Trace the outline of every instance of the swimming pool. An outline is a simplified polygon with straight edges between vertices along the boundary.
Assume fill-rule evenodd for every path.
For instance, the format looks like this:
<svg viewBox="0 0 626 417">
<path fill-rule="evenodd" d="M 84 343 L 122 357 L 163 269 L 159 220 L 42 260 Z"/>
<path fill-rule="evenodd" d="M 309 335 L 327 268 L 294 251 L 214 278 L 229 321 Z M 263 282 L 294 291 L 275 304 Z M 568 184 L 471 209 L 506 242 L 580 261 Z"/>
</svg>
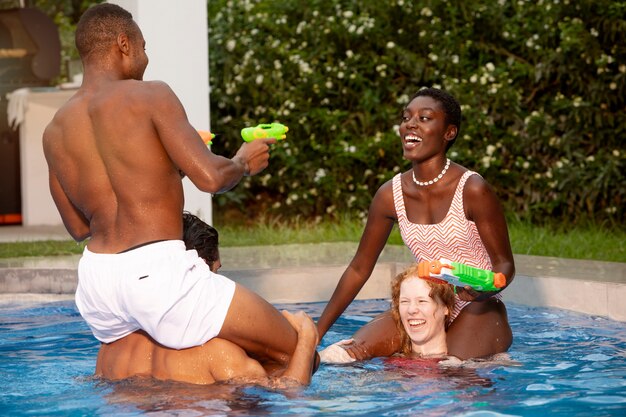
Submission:
<svg viewBox="0 0 626 417">
<path fill-rule="evenodd" d="M 273 392 L 259 387 L 197 386 L 167 382 L 138 380 L 112 383 L 92 378 L 98 344 L 70 300 L 43 304 L 4 304 L 0 309 L 0 414 L 13 416 L 152 415 L 299 415 L 394 416 L 398 415 L 451 416 L 626 416 L 626 323 L 554 309 L 509 304 L 509 316 L 515 337 L 510 353 L 512 361 L 444 371 L 427 363 L 380 359 L 344 366 L 322 365 L 314 377 L 311 385 L 299 393 Z M 357 328 L 388 307 L 388 302 L 383 300 L 354 301 L 327 335 L 322 346 L 350 336 Z M 325 303 L 276 305 L 289 310 L 303 309 L 317 320 Z"/>
</svg>

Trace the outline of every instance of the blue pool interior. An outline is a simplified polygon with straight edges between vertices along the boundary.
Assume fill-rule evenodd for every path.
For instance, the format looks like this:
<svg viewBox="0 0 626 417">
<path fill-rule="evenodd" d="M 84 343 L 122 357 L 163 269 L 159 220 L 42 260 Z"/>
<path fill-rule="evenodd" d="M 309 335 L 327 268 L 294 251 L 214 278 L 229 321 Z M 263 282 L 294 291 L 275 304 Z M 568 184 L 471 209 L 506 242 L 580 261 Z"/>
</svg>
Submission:
<svg viewBox="0 0 626 417">
<path fill-rule="evenodd" d="M 509 305 L 509 318 L 516 338 L 509 352 L 510 360 L 491 363 L 476 363 L 464 368 L 442 369 L 425 362 L 381 358 L 349 365 L 322 365 L 313 378 L 312 384 L 300 392 L 283 393 L 252 386 L 238 387 L 226 385 L 200 386 L 142 379 L 119 382 L 100 381 L 92 376 L 98 345 L 71 300 L 41 304 L 7 304 L 0 306 L 0 414 L 14 416 L 147 415 L 436 415 L 584 416 L 626 416 L 626 323 L 555 309 Z M 384 300 L 354 301 L 323 340 L 322 347 L 347 337 L 378 313 L 387 309 L 389 303 Z M 291 311 L 303 309 L 317 320 L 325 303 L 276 305 Z"/>
</svg>

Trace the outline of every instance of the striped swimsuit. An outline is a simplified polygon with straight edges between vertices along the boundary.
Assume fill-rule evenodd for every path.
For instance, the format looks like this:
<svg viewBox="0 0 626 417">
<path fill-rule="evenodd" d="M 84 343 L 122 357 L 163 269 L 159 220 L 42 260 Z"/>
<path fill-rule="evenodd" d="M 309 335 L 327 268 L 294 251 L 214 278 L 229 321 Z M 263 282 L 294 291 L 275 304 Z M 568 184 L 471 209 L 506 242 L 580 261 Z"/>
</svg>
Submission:
<svg viewBox="0 0 626 417">
<path fill-rule="evenodd" d="M 468 171 L 463 174 L 458 184 L 450 207 L 445 217 L 439 224 L 416 224 L 409 221 L 406 212 L 401 183 L 401 174 L 397 174 L 392 180 L 394 203 L 400 231 L 403 241 L 413 254 L 417 262 L 424 260 L 432 260 L 442 258 L 483 269 L 492 270 L 492 264 L 488 254 L 481 240 L 475 223 L 467 219 L 464 211 L 463 192 L 466 181 L 472 175 L 480 175 L 472 171 Z M 454 310 L 450 316 L 450 323 L 456 318 L 462 309 L 471 302 L 461 300 L 457 295 Z"/>
</svg>

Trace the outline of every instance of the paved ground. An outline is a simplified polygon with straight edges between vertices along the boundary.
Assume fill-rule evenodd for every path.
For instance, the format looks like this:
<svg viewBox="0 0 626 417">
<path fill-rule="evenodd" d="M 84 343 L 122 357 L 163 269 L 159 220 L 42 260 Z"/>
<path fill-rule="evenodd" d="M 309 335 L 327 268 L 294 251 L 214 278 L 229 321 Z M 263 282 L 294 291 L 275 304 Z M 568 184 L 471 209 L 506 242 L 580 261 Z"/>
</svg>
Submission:
<svg viewBox="0 0 626 417">
<path fill-rule="evenodd" d="M 356 251 L 356 243 L 286 244 L 285 246 L 221 248 L 223 268 L 221 273 L 253 289 L 272 302 L 304 302 L 328 300 L 338 280 Z M 626 264 L 622 263 L 590 261 L 534 256 L 516 255 L 516 277 L 514 283 L 503 292 L 506 300 L 529 305 L 557 307 L 626 321 Z M 76 268 L 79 256 L 45 258 L 0 259 L 0 293 L 5 301 L 21 297 L 39 297 L 43 294 L 57 294 L 72 296 L 76 285 Z M 387 298 L 390 279 L 413 260 L 410 254 L 404 246 L 389 246 L 383 252 L 372 276 L 361 292 L 358 298 Z M 70 240 L 69 236 L 63 227 L 40 227 L 0 226 L 0 242 L 9 242 L 35 240 Z"/>
</svg>

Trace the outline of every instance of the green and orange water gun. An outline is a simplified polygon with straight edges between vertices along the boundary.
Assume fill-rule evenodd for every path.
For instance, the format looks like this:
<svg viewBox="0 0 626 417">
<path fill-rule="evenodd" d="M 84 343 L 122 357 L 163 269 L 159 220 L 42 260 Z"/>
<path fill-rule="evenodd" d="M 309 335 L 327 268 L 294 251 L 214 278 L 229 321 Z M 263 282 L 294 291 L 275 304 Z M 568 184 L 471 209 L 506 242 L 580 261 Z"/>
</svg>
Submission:
<svg viewBox="0 0 626 417">
<path fill-rule="evenodd" d="M 430 261 L 422 261 L 418 263 L 418 276 L 423 279 L 431 280 L 435 282 L 446 283 L 461 287 L 469 286 L 477 291 L 497 291 L 506 286 L 506 278 L 504 274 L 469 266 L 465 264 L 456 262 L 452 262 L 443 258 L 442 259 Z"/>
<path fill-rule="evenodd" d="M 286 139 L 286 134 L 289 129 L 285 125 L 278 123 L 272 123 L 268 124 L 260 124 L 254 127 L 245 128 L 241 130 L 241 135 L 245 142 L 251 142 L 257 139 L 271 138 L 275 138 L 278 140 L 282 140 Z M 212 140 L 216 135 L 206 130 L 197 130 L 205 144 L 208 146 L 212 145 Z"/>
<path fill-rule="evenodd" d="M 201 137 L 204 143 L 208 146 L 212 145 L 212 140 L 215 136 L 215 134 L 213 134 L 209 131 L 203 130 L 197 130 L 197 131 Z"/>
</svg>

